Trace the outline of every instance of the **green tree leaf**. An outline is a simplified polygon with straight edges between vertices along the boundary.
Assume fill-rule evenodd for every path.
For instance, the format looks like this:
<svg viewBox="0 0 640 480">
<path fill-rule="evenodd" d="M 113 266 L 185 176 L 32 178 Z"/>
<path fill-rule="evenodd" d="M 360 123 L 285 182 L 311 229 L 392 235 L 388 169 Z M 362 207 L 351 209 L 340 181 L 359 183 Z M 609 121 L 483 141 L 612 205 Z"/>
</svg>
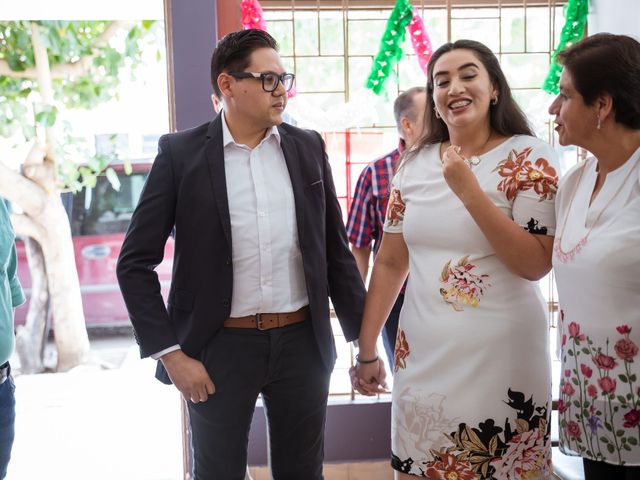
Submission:
<svg viewBox="0 0 640 480">
<path fill-rule="evenodd" d="M 106 169 L 105 173 L 106 177 L 110 183 L 111 187 L 115 190 L 118 191 L 120 190 L 121 184 L 117 174 L 114 169 L 110 167 Z"/>
<path fill-rule="evenodd" d="M 35 115 L 35 122 L 47 128 L 51 127 L 55 124 L 57 117 L 58 111 L 55 106 L 45 106 L 42 110 Z"/>
<path fill-rule="evenodd" d="M 132 174 L 132 165 L 130 159 L 126 158 L 128 159 L 124 159 L 123 164 L 124 173 L 128 176 Z"/>
</svg>

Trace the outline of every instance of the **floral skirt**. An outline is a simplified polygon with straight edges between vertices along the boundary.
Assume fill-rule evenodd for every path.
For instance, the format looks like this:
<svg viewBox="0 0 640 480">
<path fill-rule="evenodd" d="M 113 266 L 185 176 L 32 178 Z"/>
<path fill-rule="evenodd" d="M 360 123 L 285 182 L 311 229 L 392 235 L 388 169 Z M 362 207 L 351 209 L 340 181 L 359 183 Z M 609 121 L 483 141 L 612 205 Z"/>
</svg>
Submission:
<svg viewBox="0 0 640 480">
<path fill-rule="evenodd" d="M 445 411 L 446 399 L 444 395 L 431 394 L 427 395 L 407 387 L 394 401 L 394 441 L 391 465 L 397 471 L 426 478 L 446 480 L 452 479 L 469 480 L 491 479 L 502 480 L 546 479 L 551 477 L 550 429 L 548 403 L 536 404 L 531 396 L 527 397 L 524 393 L 507 389 L 504 401 L 515 413 L 510 419 L 488 418 L 481 422 L 470 424 L 447 418 Z"/>
</svg>

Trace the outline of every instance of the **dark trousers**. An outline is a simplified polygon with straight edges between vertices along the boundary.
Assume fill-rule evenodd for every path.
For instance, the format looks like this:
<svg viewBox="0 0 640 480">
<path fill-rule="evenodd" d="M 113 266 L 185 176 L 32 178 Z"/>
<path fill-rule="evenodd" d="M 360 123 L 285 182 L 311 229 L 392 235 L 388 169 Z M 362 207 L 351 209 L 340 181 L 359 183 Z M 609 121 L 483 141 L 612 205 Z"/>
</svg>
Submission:
<svg viewBox="0 0 640 480">
<path fill-rule="evenodd" d="M 404 294 L 399 294 L 389 315 L 383 329 L 382 333 L 383 343 L 386 353 L 390 370 L 393 374 L 394 370 L 394 353 L 400 313 L 404 300 Z"/>
<path fill-rule="evenodd" d="M 15 399 L 14 394 L 15 390 L 15 386 L 9 370 L 8 377 L 0 386 L 0 479 L 5 478 L 13 444 L 15 431 Z M 5 367 L 6 364 L 1 366 Z"/>
<path fill-rule="evenodd" d="M 195 404 L 188 401 L 194 454 L 194 472 L 196 480 L 243 480 L 246 472 L 249 431 L 257 397 L 262 394 L 268 425 L 270 463 L 274 480 L 321 480 L 324 451 L 324 429 L 330 374 L 322 363 L 309 320 L 290 326 L 263 331 L 251 329 L 225 328 L 211 340 L 202 356 L 202 360 L 214 383 L 216 391 L 206 402 Z"/>
<path fill-rule="evenodd" d="M 583 459 L 584 470 L 585 476 L 585 480 L 636 480 L 640 479 L 640 466 L 623 466 L 610 464 L 600 461 L 595 461 L 587 459 Z"/>
</svg>

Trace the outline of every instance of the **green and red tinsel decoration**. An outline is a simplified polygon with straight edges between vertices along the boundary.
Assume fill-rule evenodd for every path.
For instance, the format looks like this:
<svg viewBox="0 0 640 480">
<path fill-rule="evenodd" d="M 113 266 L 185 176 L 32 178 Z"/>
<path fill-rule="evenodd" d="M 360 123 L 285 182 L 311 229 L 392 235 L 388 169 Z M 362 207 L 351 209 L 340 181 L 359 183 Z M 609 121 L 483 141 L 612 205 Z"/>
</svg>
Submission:
<svg viewBox="0 0 640 480">
<path fill-rule="evenodd" d="M 365 85 L 379 95 L 384 89 L 384 84 L 393 71 L 395 66 L 402 57 L 403 51 L 401 46 L 405 39 L 406 31 L 413 18 L 412 11 L 412 7 L 408 0 L 397 0 L 386 26 L 381 42 L 379 50 L 374 60 L 370 75 L 367 80 Z"/>
<path fill-rule="evenodd" d="M 569 0 L 565 12 L 565 23 L 561 32 L 561 36 L 557 47 L 552 55 L 550 69 L 542 87 L 545 92 L 556 94 L 559 92 L 559 82 L 562 71 L 562 66 L 557 62 L 556 57 L 559 53 L 580 40 L 583 36 L 588 14 L 588 0 Z"/>
</svg>

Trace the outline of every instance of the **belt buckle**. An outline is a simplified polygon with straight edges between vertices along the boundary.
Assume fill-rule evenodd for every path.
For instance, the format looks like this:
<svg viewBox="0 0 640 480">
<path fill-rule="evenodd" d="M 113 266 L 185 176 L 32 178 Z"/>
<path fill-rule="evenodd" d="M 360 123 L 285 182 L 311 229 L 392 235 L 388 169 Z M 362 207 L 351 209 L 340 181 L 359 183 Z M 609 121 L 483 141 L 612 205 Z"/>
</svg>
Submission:
<svg viewBox="0 0 640 480">
<path fill-rule="evenodd" d="M 257 313 L 256 316 L 256 328 L 261 331 L 266 330 L 263 325 L 262 315 L 261 313 Z"/>
</svg>

